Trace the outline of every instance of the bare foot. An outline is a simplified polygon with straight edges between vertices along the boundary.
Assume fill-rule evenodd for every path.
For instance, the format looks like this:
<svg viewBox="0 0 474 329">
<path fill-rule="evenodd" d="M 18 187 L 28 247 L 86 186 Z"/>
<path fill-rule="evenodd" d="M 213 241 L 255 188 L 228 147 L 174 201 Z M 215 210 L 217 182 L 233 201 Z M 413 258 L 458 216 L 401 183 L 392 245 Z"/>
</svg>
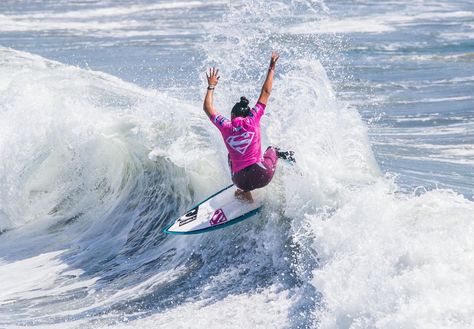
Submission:
<svg viewBox="0 0 474 329">
<path fill-rule="evenodd" d="M 237 189 L 234 194 L 236 198 L 250 203 L 253 203 L 254 201 L 250 191 L 247 191 L 245 192 L 239 189 Z"/>
</svg>

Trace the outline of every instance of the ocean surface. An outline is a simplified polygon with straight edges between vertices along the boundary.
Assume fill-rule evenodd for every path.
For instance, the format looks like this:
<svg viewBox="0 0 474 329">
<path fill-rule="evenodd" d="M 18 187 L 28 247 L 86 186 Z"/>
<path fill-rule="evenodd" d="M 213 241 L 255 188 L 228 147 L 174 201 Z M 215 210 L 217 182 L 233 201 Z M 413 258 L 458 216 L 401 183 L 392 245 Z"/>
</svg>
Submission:
<svg viewBox="0 0 474 329">
<path fill-rule="evenodd" d="M 474 328 L 474 2 L 465 0 L 335 1 L 304 0 L 178 1 L 125 0 L 9 0 L 0 2 L 0 328 Z M 215 106 L 226 115 L 241 95 L 257 100 L 272 50 L 280 52 L 273 92 L 262 125 L 262 143 L 296 151 L 297 166 L 279 164 L 274 180 L 264 191 L 265 209 L 257 216 L 223 230 L 188 237 L 164 235 L 160 230 L 193 205 L 230 182 L 226 150 L 219 134 L 201 110 L 206 86 L 205 69 L 216 65 L 222 74 L 215 93 Z"/>
</svg>

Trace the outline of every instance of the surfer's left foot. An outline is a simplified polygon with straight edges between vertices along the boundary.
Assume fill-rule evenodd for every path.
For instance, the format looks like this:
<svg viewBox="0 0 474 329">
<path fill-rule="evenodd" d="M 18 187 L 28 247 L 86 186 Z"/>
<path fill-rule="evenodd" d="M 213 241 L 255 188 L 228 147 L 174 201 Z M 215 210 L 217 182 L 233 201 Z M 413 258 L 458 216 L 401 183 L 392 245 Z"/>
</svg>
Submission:
<svg viewBox="0 0 474 329">
<path fill-rule="evenodd" d="M 287 160 L 288 161 L 292 163 L 295 163 L 296 161 L 294 157 L 294 152 L 292 151 L 281 151 L 280 149 L 276 148 L 277 157 L 281 159 Z"/>
<path fill-rule="evenodd" d="M 235 192 L 235 197 L 241 200 L 246 201 L 250 203 L 253 203 L 254 201 L 250 191 L 247 191 L 245 192 L 239 189 L 238 188 Z"/>
</svg>

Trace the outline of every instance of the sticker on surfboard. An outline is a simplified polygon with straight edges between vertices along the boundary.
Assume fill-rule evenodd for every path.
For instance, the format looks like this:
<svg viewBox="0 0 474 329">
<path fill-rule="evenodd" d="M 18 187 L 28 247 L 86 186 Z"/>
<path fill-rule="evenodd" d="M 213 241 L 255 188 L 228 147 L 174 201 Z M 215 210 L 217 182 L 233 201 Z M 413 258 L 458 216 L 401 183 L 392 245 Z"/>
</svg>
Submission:
<svg viewBox="0 0 474 329">
<path fill-rule="evenodd" d="M 188 211 L 182 216 L 181 216 L 162 231 L 169 234 L 194 234 L 201 233 L 225 227 L 237 223 L 254 215 L 262 208 L 262 202 L 257 190 L 252 192 L 252 194 L 255 202 L 251 203 L 235 198 L 234 193 L 236 189 L 234 185 L 230 185 L 206 199 Z"/>
</svg>

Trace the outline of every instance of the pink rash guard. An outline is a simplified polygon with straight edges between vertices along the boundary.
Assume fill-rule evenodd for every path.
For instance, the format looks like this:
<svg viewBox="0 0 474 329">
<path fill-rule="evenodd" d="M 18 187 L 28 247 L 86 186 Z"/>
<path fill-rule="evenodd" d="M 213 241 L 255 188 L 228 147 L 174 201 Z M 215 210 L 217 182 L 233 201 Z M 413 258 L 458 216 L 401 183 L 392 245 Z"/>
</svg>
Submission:
<svg viewBox="0 0 474 329">
<path fill-rule="evenodd" d="M 211 116 L 211 120 L 221 133 L 228 151 L 231 163 L 231 167 L 232 175 L 247 167 L 258 162 L 262 161 L 261 141 L 260 130 L 260 121 L 261 117 L 264 113 L 266 105 L 262 103 L 258 102 L 250 111 L 248 117 L 237 117 L 230 120 L 218 113 Z"/>
</svg>

